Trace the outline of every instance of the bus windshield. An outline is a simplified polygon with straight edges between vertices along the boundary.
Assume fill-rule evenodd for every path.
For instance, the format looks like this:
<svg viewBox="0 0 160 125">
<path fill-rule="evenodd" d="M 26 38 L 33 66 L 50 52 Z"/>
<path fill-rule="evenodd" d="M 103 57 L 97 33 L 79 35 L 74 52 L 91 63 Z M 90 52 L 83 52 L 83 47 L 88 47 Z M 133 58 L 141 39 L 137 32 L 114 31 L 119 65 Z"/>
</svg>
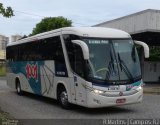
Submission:
<svg viewBox="0 0 160 125">
<path fill-rule="evenodd" d="M 89 68 L 88 77 L 92 79 L 96 79 L 98 80 L 111 82 L 126 81 L 130 81 L 139 78 L 141 78 L 141 72 L 139 58 L 136 49 L 132 40 L 130 39 L 118 39 L 120 40 L 114 39 L 110 39 L 84 38 L 83 41 L 88 45 L 90 57 L 89 62 Z"/>
</svg>

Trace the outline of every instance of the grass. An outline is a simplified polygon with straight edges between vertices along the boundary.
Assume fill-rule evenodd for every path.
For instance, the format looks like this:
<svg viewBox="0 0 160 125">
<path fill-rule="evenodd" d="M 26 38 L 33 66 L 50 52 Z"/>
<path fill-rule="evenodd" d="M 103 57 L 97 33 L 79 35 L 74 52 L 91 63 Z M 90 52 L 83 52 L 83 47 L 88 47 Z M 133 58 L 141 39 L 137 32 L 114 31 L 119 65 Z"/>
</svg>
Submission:
<svg viewBox="0 0 160 125">
<path fill-rule="evenodd" d="M 14 122 L 15 123 L 16 122 L 12 116 L 8 113 L 3 111 L 0 109 L 0 125 L 2 125 L 6 123 L 13 123 Z"/>
<path fill-rule="evenodd" d="M 151 87 L 149 88 L 144 88 L 144 93 L 147 94 L 155 94 L 160 95 L 160 87 L 152 87 L 154 88 Z"/>
<path fill-rule="evenodd" d="M 2 65 L 4 66 L 0 65 L 0 76 L 5 76 L 6 74 L 6 66 Z"/>
</svg>

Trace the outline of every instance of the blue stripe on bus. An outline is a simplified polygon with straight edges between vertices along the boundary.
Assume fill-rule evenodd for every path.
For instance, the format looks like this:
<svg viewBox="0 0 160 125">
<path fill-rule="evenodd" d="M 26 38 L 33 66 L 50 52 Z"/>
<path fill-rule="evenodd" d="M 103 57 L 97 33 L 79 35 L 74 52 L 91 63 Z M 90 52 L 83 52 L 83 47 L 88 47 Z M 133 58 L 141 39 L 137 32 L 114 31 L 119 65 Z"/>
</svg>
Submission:
<svg viewBox="0 0 160 125">
<path fill-rule="evenodd" d="M 41 87 L 41 83 L 40 68 L 42 66 L 44 66 L 44 61 L 24 61 L 18 62 L 19 61 L 15 62 L 9 62 L 9 66 L 11 69 L 13 73 L 18 74 L 23 74 L 26 78 L 27 79 L 29 84 L 31 88 L 34 93 L 40 95 L 42 94 Z M 37 73 L 36 71 L 37 69 Z"/>
</svg>

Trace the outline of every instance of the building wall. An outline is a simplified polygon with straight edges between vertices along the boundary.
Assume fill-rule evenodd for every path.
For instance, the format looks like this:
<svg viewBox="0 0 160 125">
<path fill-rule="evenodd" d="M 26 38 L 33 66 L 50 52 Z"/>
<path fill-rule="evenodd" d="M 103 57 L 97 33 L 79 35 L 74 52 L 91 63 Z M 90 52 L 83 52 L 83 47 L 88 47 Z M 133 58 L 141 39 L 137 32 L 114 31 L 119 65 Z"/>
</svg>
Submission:
<svg viewBox="0 0 160 125">
<path fill-rule="evenodd" d="M 107 27 L 119 29 L 123 30 L 131 34 L 133 34 L 146 31 L 160 31 L 160 10 L 155 10 L 150 9 L 146 10 L 133 14 L 126 16 L 124 16 L 124 17 L 109 21 L 99 24 L 95 25 L 96 26 L 103 27 Z"/>
<path fill-rule="evenodd" d="M 5 36 L 1 35 L 0 36 L 0 50 L 5 50 L 6 48 L 7 43 L 9 42 L 9 38 Z"/>
<path fill-rule="evenodd" d="M 0 60 L 5 60 L 6 56 L 6 48 L 8 41 L 9 43 L 9 38 L 3 35 L 0 35 Z"/>
<path fill-rule="evenodd" d="M 143 80 L 147 82 L 159 82 L 160 78 L 159 80 L 160 76 L 160 62 L 151 62 L 147 61 L 149 62 L 144 62 L 144 72 L 145 72 L 143 76 Z"/>
</svg>

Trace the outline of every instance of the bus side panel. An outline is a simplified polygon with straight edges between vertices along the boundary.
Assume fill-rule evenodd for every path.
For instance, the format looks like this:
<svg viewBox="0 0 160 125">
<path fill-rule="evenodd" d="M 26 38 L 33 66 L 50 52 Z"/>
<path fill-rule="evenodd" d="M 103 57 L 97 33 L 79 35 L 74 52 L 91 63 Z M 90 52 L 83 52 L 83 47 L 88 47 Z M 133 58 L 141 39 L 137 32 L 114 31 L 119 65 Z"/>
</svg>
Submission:
<svg viewBox="0 0 160 125">
<path fill-rule="evenodd" d="M 15 86 L 15 82 L 16 76 L 20 81 L 20 82 L 22 90 L 35 93 L 36 94 L 41 95 L 41 82 L 40 71 L 40 67 L 44 65 L 44 61 L 16 61 L 18 62 L 14 61 L 16 62 L 9 62 L 10 71 L 8 72 L 12 72 L 13 75 L 9 75 L 7 76 L 12 78 L 10 79 L 9 77 L 8 83 L 10 87 L 10 84 L 14 84 Z M 11 86 L 12 88 L 12 85 Z"/>
<path fill-rule="evenodd" d="M 54 93 L 55 89 L 54 82 L 55 76 L 55 72 L 54 61 L 52 60 L 50 61 L 45 61 L 44 66 L 41 66 L 40 69 L 41 83 L 42 95 L 47 97 L 54 98 L 55 98 L 55 94 Z"/>
<path fill-rule="evenodd" d="M 73 84 L 73 78 L 69 78 L 68 76 L 56 76 L 55 73 L 55 64 L 53 60 L 51 61 L 28 61 L 10 62 L 9 64 L 10 70 L 7 75 L 7 82 L 10 87 L 15 88 L 15 81 L 16 77 L 20 80 L 21 88 L 24 91 L 30 92 L 31 93 L 40 95 L 52 98 L 56 98 L 57 86 L 58 83 L 62 83 L 66 87 L 69 97 L 69 101 L 72 102 L 71 99 L 71 91 L 70 84 Z"/>
</svg>

